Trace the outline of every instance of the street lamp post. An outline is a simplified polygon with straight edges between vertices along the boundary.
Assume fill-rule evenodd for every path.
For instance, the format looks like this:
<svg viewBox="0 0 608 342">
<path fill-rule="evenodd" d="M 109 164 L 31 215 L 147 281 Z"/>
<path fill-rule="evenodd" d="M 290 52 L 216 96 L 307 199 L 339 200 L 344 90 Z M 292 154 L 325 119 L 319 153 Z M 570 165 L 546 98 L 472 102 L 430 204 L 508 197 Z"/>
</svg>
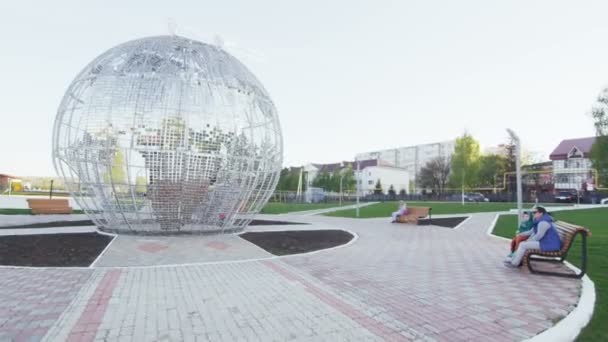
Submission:
<svg viewBox="0 0 608 342">
<path fill-rule="evenodd" d="M 360 187 L 361 179 L 360 166 L 360 162 L 357 158 L 356 163 L 357 161 L 357 176 L 358 174 L 357 181 L 357 185 L 356 204 L 356 217 L 359 218 L 359 203 Z"/>
<path fill-rule="evenodd" d="M 340 179 L 340 187 L 339 202 L 339 206 L 342 206 L 342 201 L 343 185 L 343 180 L 344 176 L 345 175 L 341 174 Z"/>
<path fill-rule="evenodd" d="M 304 190 L 303 188 L 303 202 L 307 202 L 308 200 L 312 200 L 312 196 L 310 192 L 311 181 L 310 180 L 310 174 L 307 170 L 307 172 L 305 172 L 306 179 L 305 186 L 306 189 Z"/>
<path fill-rule="evenodd" d="M 521 223 L 521 219 L 523 207 L 522 192 L 521 166 L 521 143 L 519 138 L 512 129 L 506 129 L 512 139 L 515 143 L 516 165 L 516 175 L 517 197 L 518 219 L 518 227 Z"/>
<path fill-rule="evenodd" d="M 462 175 L 461 193 L 461 198 L 462 204 L 464 207 L 465 201 L 464 189 L 465 173 L 465 169 L 463 166 Z"/>
</svg>

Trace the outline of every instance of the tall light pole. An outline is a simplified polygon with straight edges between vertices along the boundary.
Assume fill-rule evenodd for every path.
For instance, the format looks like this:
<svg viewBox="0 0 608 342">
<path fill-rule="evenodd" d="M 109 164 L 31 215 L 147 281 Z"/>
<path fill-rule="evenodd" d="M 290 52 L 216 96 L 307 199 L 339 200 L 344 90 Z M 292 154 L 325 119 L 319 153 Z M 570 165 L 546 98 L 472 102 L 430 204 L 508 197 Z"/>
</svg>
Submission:
<svg viewBox="0 0 608 342">
<path fill-rule="evenodd" d="M 520 140 L 513 130 L 507 129 L 508 133 L 515 144 L 516 171 L 517 200 L 518 216 L 518 227 L 521 223 L 522 209 L 523 205 L 522 196 L 522 191 L 521 168 L 521 145 Z"/>
<path fill-rule="evenodd" d="M 343 180 L 344 176 L 341 172 L 340 177 L 340 189 L 339 202 L 339 206 L 342 206 L 342 201 L 343 185 Z"/>
<path fill-rule="evenodd" d="M 357 176 L 358 174 L 357 181 L 357 185 L 356 204 L 356 217 L 359 218 L 359 201 L 360 187 L 361 179 L 360 166 L 360 162 L 357 158 L 356 163 L 357 161 Z"/>
<path fill-rule="evenodd" d="M 306 180 L 305 185 L 306 189 L 304 190 L 303 191 L 304 197 L 303 195 L 304 201 L 302 202 L 306 202 L 310 199 L 312 203 L 312 195 L 310 192 L 311 181 L 310 178 L 310 172 L 305 172 Z"/>
<path fill-rule="evenodd" d="M 463 166 L 462 173 L 462 177 L 461 194 L 461 198 L 462 204 L 464 207 L 465 201 L 464 189 L 465 173 L 465 169 Z"/>
<path fill-rule="evenodd" d="M 342 204 L 342 199 L 343 187 L 344 169 L 344 164 L 342 161 L 340 164 L 339 175 L 340 175 L 339 188 L 339 205 L 341 208 Z M 351 168 L 352 170 L 352 165 Z"/>
<path fill-rule="evenodd" d="M 304 167 L 303 165 L 300 169 L 299 175 L 297 188 L 296 193 L 296 201 L 301 201 L 302 196 L 302 192 L 303 174 Z"/>
</svg>

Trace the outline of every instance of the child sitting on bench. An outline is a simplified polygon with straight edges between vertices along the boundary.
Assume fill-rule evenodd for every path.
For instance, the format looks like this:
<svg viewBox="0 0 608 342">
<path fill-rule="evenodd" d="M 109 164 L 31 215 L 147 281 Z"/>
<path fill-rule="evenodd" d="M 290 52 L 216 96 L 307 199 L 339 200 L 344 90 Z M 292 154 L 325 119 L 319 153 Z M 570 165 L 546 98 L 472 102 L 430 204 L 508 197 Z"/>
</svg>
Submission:
<svg viewBox="0 0 608 342">
<path fill-rule="evenodd" d="M 534 223 L 532 215 L 527 212 L 523 212 L 522 216 L 522 220 L 517 230 L 516 235 L 511 241 L 511 252 L 508 256 L 508 258 L 511 258 L 518 247 L 520 243 L 527 240 L 529 236 L 525 234 L 523 235 L 521 234 L 527 232 L 532 229 Z"/>
</svg>

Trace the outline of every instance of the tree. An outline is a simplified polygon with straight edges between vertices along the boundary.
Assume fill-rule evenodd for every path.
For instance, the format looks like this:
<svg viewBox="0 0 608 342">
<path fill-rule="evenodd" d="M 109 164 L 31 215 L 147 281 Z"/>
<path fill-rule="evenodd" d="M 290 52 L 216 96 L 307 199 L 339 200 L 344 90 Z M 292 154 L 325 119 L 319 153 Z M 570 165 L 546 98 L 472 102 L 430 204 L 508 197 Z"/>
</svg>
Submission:
<svg viewBox="0 0 608 342">
<path fill-rule="evenodd" d="M 469 134 L 465 133 L 463 136 L 456 139 L 455 150 L 451 162 L 451 170 L 450 183 L 452 187 L 459 187 L 463 186 L 467 188 L 473 188 L 476 184 L 479 165 L 480 151 L 479 143 Z"/>
<path fill-rule="evenodd" d="M 516 161 L 517 157 L 516 152 L 516 145 L 513 137 L 509 136 L 508 142 L 505 146 L 506 156 L 506 164 L 505 168 L 506 172 L 510 172 L 511 174 L 505 178 L 506 184 L 503 184 L 509 195 L 510 196 L 509 200 L 514 201 L 516 200 L 516 178 L 515 174 L 516 170 Z M 522 159 L 522 166 L 523 164 L 523 156 Z"/>
<path fill-rule="evenodd" d="M 595 104 L 592 108 L 591 115 L 594 120 L 594 124 L 597 136 L 608 136 L 608 86 L 599 94 Z"/>
<path fill-rule="evenodd" d="M 375 186 L 374 190 L 374 194 L 383 194 L 382 184 L 381 183 L 380 179 L 378 179 Z"/>
<path fill-rule="evenodd" d="M 598 181 L 604 186 L 608 185 L 608 135 L 603 136 L 597 136 L 596 140 L 591 149 L 590 158 L 592 162 L 593 167 L 597 170 L 598 174 Z"/>
<path fill-rule="evenodd" d="M 136 179 L 136 183 L 135 192 L 139 194 L 143 194 L 147 192 L 147 180 L 145 176 L 137 176 Z"/>
<path fill-rule="evenodd" d="M 111 163 L 110 172 L 104 175 L 104 182 L 109 183 L 111 182 L 116 190 L 116 191 L 120 191 L 124 190 L 122 185 L 126 185 L 127 180 L 126 177 L 126 167 L 124 153 L 120 150 L 116 150 Z"/>
<path fill-rule="evenodd" d="M 342 179 L 342 191 L 355 191 L 356 185 L 356 181 L 354 173 L 351 166 L 349 165 L 344 168 L 338 169 L 332 173 L 330 182 L 331 186 L 331 191 L 338 192 L 340 191 L 340 179 Z"/>
<path fill-rule="evenodd" d="M 332 174 L 331 172 L 330 181 L 330 185 L 329 190 L 336 193 L 340 191 L 340 181 L 342 174 L 342 169 L 336 169 Z"/>
<path fill-rule="evenodd" d="M 278 184 L 276 188 L 277 191 L 296 191 L 299 180 L 300 174 L 300 168 L 292 167 L 290 168 L 283 168 L 280 173 L 280 176 Z"/>
<path fill-rule="evenodd" d="M 312 183 L 313 186 L 316 187 L 322 188 L 327 191 L 331 191 L 331 174 L 327 172 L 320 172 L 314 179 Z"/>
<path fill-rule="evenodd" d="M 343 190 L 346 191 L 352 192 L 356 190 L 356 180 L 354 172 L 352 168 L 353 167 L 349 165 L 346 169 L 343 169 L 342 173 L 344 178 L 343 179 Z"/>
<path fill-rule="evenodd" d="M 591 114 L 594 120 L 594 124 L 596 132 L 596 140 L 591 150 L 590 157 L 593 167 L 597 170 L 598 174 L 599 182 L 605 185 L 608 183 L 608 86 L 599 95 L 592 109 Z"/>
<path fill-rule="evenodd" d="M 343 168 L 337 169 L 332 172 L 320 172 L 315 178 L 313 182 L 313 186 L 322 188 L 327 191 L 338 192 L 340 191 L 340 180 L 342 177 L 342 191 L 354 191 L 356 186 L 356 181 L 354 173 L 350 165 Z"/>
<path fill-rule="evenodd" d="M 278 182 L 275 190 L 280 191 L 284 191 L 285 189 L 286 179 L 289 174 L 289 168 L 285 168 L 281 169 Z"/>
<path fill-rule="evenodd" d="M 502 179 L 503 175 L 507 170 L 507 159 L 503 156 L 495 154 L 483 156 L 479 160 L 478 181 L 477 185 L 481 187 L 497 187 L 497 183 L 502 183 Z"/>
<path fill-rule="evenodd" d="M 441 195 L 445 188 L 449 178 L 450 172 L 450 165 L 451 163 L 450 158 L 439 156 L 427 162 L 421 169 L 418 176 L 418 180 L 420 188 L 429 188 L 434 190 L 437 194 Z"/>
<path fill-rule="evenodd" d="M 388 191 L 388 195 L 392 197 L 393 199 L 396 195 L 396 192 L 393 185 L 391 184 L 389 187 Z"/>
<path fill-rule="evenodd" d="M 112 165 L 111 170 L 111 176 L 112 182 L 122 184 L 126 183 L 125 160 L 124 153 L 120 150 L 118 150 L 115 155 Z"/>
<path fill-rule="evenodd" d="M 11 183 L 11 191 L 14 192 L 19 192 L 23 191 L 23 185 L 21 181 L 15 181 Z"/>
</svg>

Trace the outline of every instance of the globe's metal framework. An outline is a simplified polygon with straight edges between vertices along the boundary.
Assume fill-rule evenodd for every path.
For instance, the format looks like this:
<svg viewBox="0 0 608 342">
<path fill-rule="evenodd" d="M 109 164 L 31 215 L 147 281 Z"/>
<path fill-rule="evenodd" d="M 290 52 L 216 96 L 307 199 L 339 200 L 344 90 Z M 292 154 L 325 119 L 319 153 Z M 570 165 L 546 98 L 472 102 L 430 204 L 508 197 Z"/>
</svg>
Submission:
<svg viewBox="0 0 608 342">
<path fill-rule="evenodd" d="M 282 137 L 276 109 L 267 92 L 251 72 L 236 59 L 220 48 L 177 36 L 159 36 L 130 41 L 105 52 L 88 65 L 70 85 L 58 110 L 53 132 L 53 152 L 55 168 L 64 178 L 68 189 L 82 208 L 102 229 L 119 232 L 168 233 L 181 232 L 229 232 L 242 230 L 267 202 L 277 184 L 282 163 Z"/>
</svg>

